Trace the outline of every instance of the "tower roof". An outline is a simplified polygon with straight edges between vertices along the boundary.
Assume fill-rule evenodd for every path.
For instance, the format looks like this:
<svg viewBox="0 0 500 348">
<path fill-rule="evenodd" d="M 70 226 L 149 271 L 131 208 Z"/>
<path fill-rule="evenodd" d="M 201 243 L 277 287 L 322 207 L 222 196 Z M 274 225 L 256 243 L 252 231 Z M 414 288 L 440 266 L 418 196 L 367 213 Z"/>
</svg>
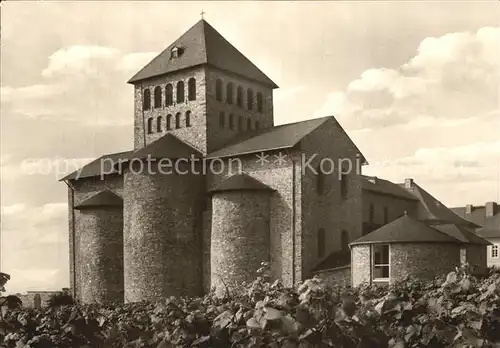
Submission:
<svg viewBox="0 0 500 348">
<path fill-rule="evenodd" d="M 242 76 L 269 86 L 276 89 L 278 86 L 230 43 L 209 24 L 203 18 L 175 41 L 131 78 L 128 82 L 133 84 L 142 80 L 187 68 L 205 64 Z M 172 56 L 172 50 L 177 50 L 178 54 L 176 58 Z"/>
</svg>

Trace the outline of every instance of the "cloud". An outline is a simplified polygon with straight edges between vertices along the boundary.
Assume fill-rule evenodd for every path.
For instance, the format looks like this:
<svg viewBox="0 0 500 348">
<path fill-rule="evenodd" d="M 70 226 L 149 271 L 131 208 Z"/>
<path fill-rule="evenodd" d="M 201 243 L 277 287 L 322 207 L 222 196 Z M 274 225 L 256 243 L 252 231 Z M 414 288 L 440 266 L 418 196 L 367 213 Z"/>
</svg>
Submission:
<svg viewBox="0 0 500 348">
<path fill-rule="evenodd" d="M 453 33 L 438 37 L 430 37 L 423 40 L 418 48 L 417 54 L 397 69 L 370 69 L 363 72 L 359 78 L 349 83 L 344 91 L 335 91 L 329 94 L 321 108 L 314 114 L 318 116 L 330 114 L 336 115 L 347 129 L 378 128 L 406 124 L 410 127 L 427 127 L 436 126 L 453 127 L 470 121 L 477 117 L 492 117 L 498 113 L 500 93 L 499 89 L 500 71 L 500 27 L 487 27 L 479 29 L 476 33 Z"/>
<path fill-rule="evenodd" d="M 8 292 L 19 292 L 29 290 L 56 290 L 68 284 L 68 240 L 67 219 L 68 213 L 67 202 L 54 202 L 39 206 L 32 206 L 22 203 L 2 207 L 2 266 L 4 271 L 11 275 L 12 279 L 6 286 Z"/>
</svg>

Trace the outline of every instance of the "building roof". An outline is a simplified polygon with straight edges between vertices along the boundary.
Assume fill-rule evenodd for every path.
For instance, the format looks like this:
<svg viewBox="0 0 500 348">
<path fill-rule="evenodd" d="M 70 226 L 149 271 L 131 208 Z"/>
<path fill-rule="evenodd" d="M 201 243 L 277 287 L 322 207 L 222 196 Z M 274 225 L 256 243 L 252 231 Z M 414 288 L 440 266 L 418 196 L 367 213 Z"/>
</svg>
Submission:
<svg viewBox="0 0 500 348">
<path fill-rule="evenodd" d="M 346 250 L 344 251 L 340 251 L 334 252 L 329 255 L 316 266 L 312 271 L 313 272 L 338 268 L 343 267 L 350 265 L 351 261 L 351 250 Z"/>
<path fill-rule="evenodd" d="M 185 159 L 198 158 L 203 155 L 195 148 L 187 144 L 171 133 L 168 133 L 144 147 L 134 152 L 130 159 L 135 158 L 146 158 L 149 156 L 152 158 L 165 158 L 178 159 L 182 158 Z"/>
<path fill-rule="evenodd" d="M 349 245 L 383 243 L 417 243 L 421 242 L 444 243 L 462 243 L 461 241 L 428 225 L 421 221 L 416 220 L 407 215 L 403 215 L 403 216 L 360 238 L 351 243 Z"/>
<path fill-rule="evenodd" d="M 202 19 L 189 29 L 149 63 L 131 78 L 127 83 L 135 83 L 142 80 L 176 71 L 183 69 L 205 64 L 233 73 L 240 75 L 274 88 L 278 88 L 278 86 L 232 45 L 208 23 Z M 181 54 L 176 58 L 171 58 L 171 52 L 174 47 L 181 48 Z"/>
<path fill-rule="evenodd" d="M 480 244 L 485 245 L 490 245 L 491 243 L 472 232 L 466 229 L 465 227 L 452 224 L 434 224 L 436 225 L 431 225 L 433 228 L 447 234 L 452 237 L 457 239 L 464 243 Z"/>
<path fill-rule="evenodd" d="M 119 207 L 123 205 L 123 199 L 119 196 L 109 190 L 106 189 L 86 199 L 73 207 L 76 209 L 82 209 L 96 207 Z"/>
<path fill-rule="evenodd" d="M 472 206 L 471 209 L 471 213 L 469 214 L 466 213 L 466 207 L 460 207 L 450 208 L 452 211 L 463 218 L 468 220 L 482 227 L 485 221 L 486 217 L 485 205 L 482 206 Z"/>
<path fill-rule="evenodd" d="M 298 145 L 302 139 L 329 120 L 336 122 L 333 116 L 318 118 L 299 122 L 281 125 L 245 134 L 237 138 L 228 145 L 207 155 L 207 158 L 220 158 L 237 156 L 268 151 L 292 148 Z M 354 143 L 353 143 L 361 157 L 362 161 L 366 164 L 366 160 Z"/>
<path fill-rule="evenodd" d="M 412 187 L 409 191 L 418 198 L 425 209 L 427 213 L 426 216 L 419 216 L 419 220 L 427 220 L 437 222 L 452 223 L 458 225 L 473 227 L 479 227 L 478 225 L 472 222 L 461 217 L 448 208 L 441 202 L 431 195 L 421 187 L 413 182 Z M 400 186 L 404 187 L 404 184 L 400 184 Z"/>
<path fill-rule="evenodd" d="M 484 238 L 500 238 L 500 213 L 497 213 L 497 214 L 493 216 L 486 219 L 484 223 L 483 227 L 477 230 L 477 233 Z"/>
<path fill-rule="evenodd" d="M 133 151 L 128 151 L 124 152 L 115 153 L 104 155 L 100 157 L 79 169 L 60 179 L 59 181 L 79 179 L 84 178 L 98 176 L 102 174 L 120 174 L 115 168 L 113 171 L 112 165 L 116 165 L 118 163 L 126 161 L 132 155 Z"/>
<path fill-rule="evenodd" d="M 275 191 L 273 189 L 254 178 L 245 173 L 239 173 L 231 176 L 224 180 L 217 186 L 209 190 L 209 192 L 216 193 L 214 192 L 231 191 L 253 190 L 270 191 L 270 192 Z"/>
<path fill-rule="evenodd" d="M 375 177 L 361 175 L 361 185 L 363 190 L 389 195 L 407 200 L 418 201 L 418 198 L 413 195 L 407 191 L 401 186 L 390 181 Z"/>
</svg>

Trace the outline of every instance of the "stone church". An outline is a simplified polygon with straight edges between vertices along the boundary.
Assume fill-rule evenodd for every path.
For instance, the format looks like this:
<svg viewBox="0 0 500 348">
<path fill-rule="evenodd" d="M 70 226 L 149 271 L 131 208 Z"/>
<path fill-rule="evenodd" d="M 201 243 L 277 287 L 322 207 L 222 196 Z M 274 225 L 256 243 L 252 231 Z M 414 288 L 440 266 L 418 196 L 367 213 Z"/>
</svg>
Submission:
<svg viewBox="0 0 500 348">
<path fill-rule="evenodd" d="M 269 262 L 272 276 L 289 286 L 311 276 L 314 268 L 333 252 L 343 250 L 348 243 L 362 236 L 361 167 L 367 161 L 333 116 L 276 126 L 273 115 L 273 90 L 279 87 L 202 18 L 128 81 L 134 87 L 134 146 L 130 151 L 104 155 L 62 179 L 68 185 L 70 260 L 70 286 L 76 298 L 83 302 L 131 302 L 183 295 L 201 295 L 211 290 L 240 285 L 253 279 L 262 261 Z"/>
</svg>

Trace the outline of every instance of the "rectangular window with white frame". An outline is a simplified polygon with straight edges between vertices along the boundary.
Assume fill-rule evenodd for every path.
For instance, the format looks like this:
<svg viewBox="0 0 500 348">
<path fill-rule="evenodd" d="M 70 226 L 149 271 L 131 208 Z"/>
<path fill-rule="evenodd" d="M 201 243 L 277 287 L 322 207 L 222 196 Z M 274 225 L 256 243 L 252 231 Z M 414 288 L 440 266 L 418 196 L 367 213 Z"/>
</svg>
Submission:
<svg viewBox="0 0 500 348">
<path fill-rule="evenodd" d="M 372 270 L 372 280 L 375 282 L 388 282 L 390 277 L 390 246 L 387 244 L 382 244 L 378 245 L 372 245 L 372 253 L 373 257 L 372 262 L 373 267 Z"/>
<path fill-rule="evenodd" d="M 491 258 L 499 258 L 499 245 L 492 245 L 491 248 Z"/>
</svg>

